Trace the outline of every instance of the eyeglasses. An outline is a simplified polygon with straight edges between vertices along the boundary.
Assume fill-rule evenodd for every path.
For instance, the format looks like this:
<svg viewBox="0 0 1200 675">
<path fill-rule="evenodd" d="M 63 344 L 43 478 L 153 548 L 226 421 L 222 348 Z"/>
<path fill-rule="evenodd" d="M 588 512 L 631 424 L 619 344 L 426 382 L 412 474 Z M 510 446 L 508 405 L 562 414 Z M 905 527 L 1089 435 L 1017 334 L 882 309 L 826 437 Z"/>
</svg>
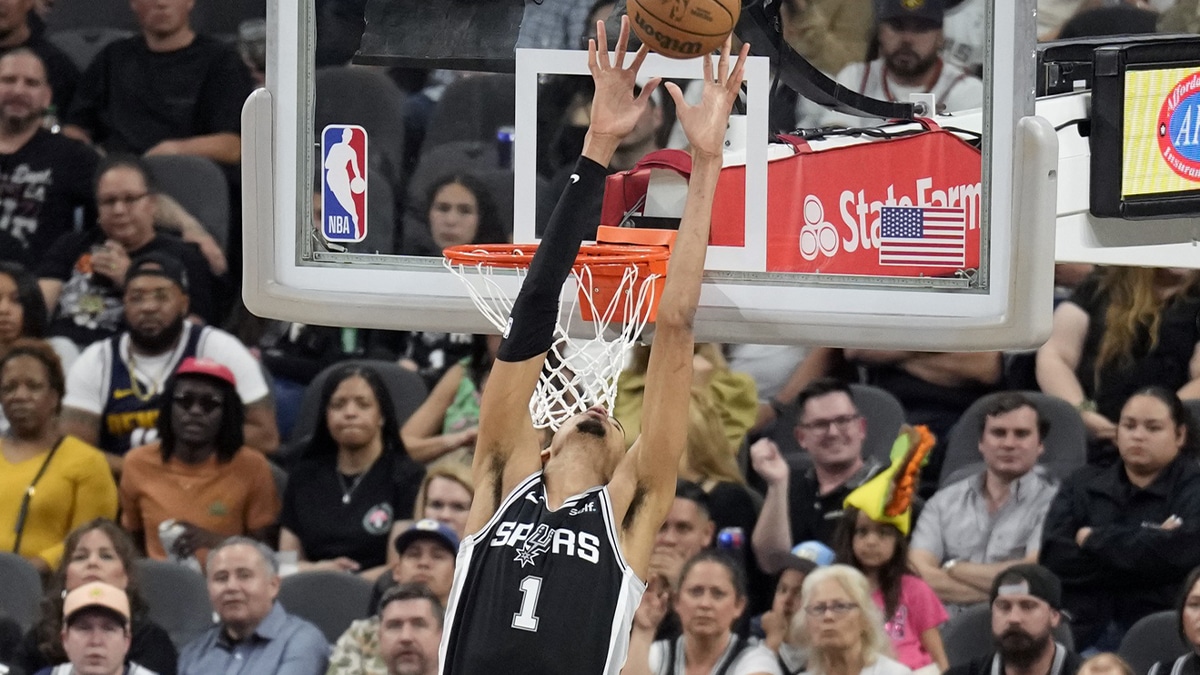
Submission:
<svg viewBox="0 0 1200 675">
<path fill-rule="evenodd" d="M 97 200 L 99 208 L 103 210 L 110 210 L 119 204 L 127 208 L 150 195 L 149 191 L 136 195 L 129 195 L 105 197 Z"/>
<path fill-rule="evenodd" d="M 801 429 L 811 432 L 826 432 L 832 424 L 838 432 L 845 432 L 850 428 L 851 424 L 858 420 L 861 416 L 857 414 L 850 414 L 827 419 L 820 419 L 798 425 Z"/>
<path fill-rule="evenodd" d="M 206 414 L 211 413 L 223 405 L 223 399 L 215 396 L 183 393 L 185 394 L 176 394 L 173 399 L 174 404 L 185 410 L 189 410 L 198 405 L 202 413 Z"/>
<path fill-rule="evenodd" d="M 858 608 L 858 604 L 850 603 L 835 602 L 833 603 L 826 603 L 805 607 L 804 610 L 808 616 L 815 618 L 823 617 L 827 612 L 831 612 L 834 617 L 841 617 Z"/>
</svg>

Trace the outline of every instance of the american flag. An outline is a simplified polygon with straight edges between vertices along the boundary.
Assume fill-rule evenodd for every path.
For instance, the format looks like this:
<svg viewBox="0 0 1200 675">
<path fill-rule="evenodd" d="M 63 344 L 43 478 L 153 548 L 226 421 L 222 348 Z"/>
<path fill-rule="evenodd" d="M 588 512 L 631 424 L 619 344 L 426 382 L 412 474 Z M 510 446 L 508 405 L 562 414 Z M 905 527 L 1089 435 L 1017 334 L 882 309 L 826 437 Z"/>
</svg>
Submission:
<svg viewBox="0 0 1200 675">
<path fill-rule="evenodd" d="M 879 264 L 885 266 L 926 266 L 960 268 L 965 267 L 966 227 L 964 208 L 885 206 L 881 208 L 881 242 L 879 248 Z"/>
</svg>

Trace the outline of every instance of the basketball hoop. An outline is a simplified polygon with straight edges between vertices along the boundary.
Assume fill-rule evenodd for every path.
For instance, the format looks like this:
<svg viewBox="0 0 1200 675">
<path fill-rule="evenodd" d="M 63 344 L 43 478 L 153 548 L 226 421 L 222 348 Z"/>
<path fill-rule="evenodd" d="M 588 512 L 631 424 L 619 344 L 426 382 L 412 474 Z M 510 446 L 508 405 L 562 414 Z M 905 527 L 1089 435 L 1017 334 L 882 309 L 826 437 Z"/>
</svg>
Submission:
<svg viewBox="0 0 1200 675">
<path fill-rule="evenodd" d="M 529 407 L 535 427 L 557 429 L 569 418 L 598 404 L 611 412 L 626 349 L 641 336 L 646 326 L 655 320 L 675 232 L 658 230 L 633 230 L 601 226 L 597 244 L 581 246 L 571 273 L 577 288 L 567 312 L 560 311 L 552 347 Z M 465 284 L 474 303 L 487 320 L 501 333 L 505 332 L 515 297 L 509 293 L 510 284 L 502 281 L 514 277 L 523 284 L 538 244 L 469 244 L 445 248 L 443 264 Z M 571 331 L 577 313 L 590 328 L 580 326 Z"/>
</svg>

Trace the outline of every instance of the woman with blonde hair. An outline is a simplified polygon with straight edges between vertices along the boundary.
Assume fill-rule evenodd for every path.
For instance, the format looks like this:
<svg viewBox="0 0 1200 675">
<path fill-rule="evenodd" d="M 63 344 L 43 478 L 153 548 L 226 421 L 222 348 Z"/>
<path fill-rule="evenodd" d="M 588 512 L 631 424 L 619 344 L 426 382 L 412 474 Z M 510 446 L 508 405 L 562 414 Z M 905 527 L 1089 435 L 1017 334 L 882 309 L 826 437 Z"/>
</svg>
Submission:
<svg viewBox="0 0 1200 675">
<path fill-rule="evenodd" d="M 416 519 L 432 519 L 447 525 L 462 537 L 473 498 L 474 488 L 470 468 L 460 463 L 447 462 L 436 464 L 428 468 L 427 472 L 419 487 L 413 513 Z"/>
<path fill-rule="evenodd" d="M 869 582 L 863 574 L 849 565 L 837 564 L 813 570 L 805 579 L 801 593 L 801 611 L 795 615 L 790 641 L 809 649 L 808 673 L 815 675 L 909 675 L 911 671 L 907 667 L 891 658 L 891 641 L 883 629 L 883 615 L 872 600 Z"/>
<path fill-rule="evenodd" d="M 1072 298 L 1059 304 L 1055 311 L 1051 338 L 1038 350 L 1036 372 L 1041 391 L 1060 397 L 1076 406 L 1093 442 L 1092 460 L 1116 458 L 1112 445 L 1121 408 L 1132 393 L 1154 384 L 1178 393 L 1180 398 L 1200 398 L 1200 320 L 1200 273 L 1190 270 L 1160 268 L 1104 267 L 1077 288 Z"/>
</svg>

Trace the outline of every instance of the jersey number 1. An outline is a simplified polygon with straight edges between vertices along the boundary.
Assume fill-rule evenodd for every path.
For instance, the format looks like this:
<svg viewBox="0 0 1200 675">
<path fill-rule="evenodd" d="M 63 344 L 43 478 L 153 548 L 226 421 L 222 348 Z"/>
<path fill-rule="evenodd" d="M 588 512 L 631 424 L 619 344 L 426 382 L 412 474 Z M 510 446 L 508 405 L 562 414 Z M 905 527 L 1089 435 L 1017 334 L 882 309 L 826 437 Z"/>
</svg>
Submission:
<svg viewBox="0 0 1200 675">
<path fill-rule="evenodd" d="M 537 631 L 539 620 L 536 614 L 536 610 L 543 578 L 536 576 L 527 576 L 521 582 L 519 586 L 522 596 L 519 612 L 513 615 L 512 628 L 533 632 Z"/>
</svg>

